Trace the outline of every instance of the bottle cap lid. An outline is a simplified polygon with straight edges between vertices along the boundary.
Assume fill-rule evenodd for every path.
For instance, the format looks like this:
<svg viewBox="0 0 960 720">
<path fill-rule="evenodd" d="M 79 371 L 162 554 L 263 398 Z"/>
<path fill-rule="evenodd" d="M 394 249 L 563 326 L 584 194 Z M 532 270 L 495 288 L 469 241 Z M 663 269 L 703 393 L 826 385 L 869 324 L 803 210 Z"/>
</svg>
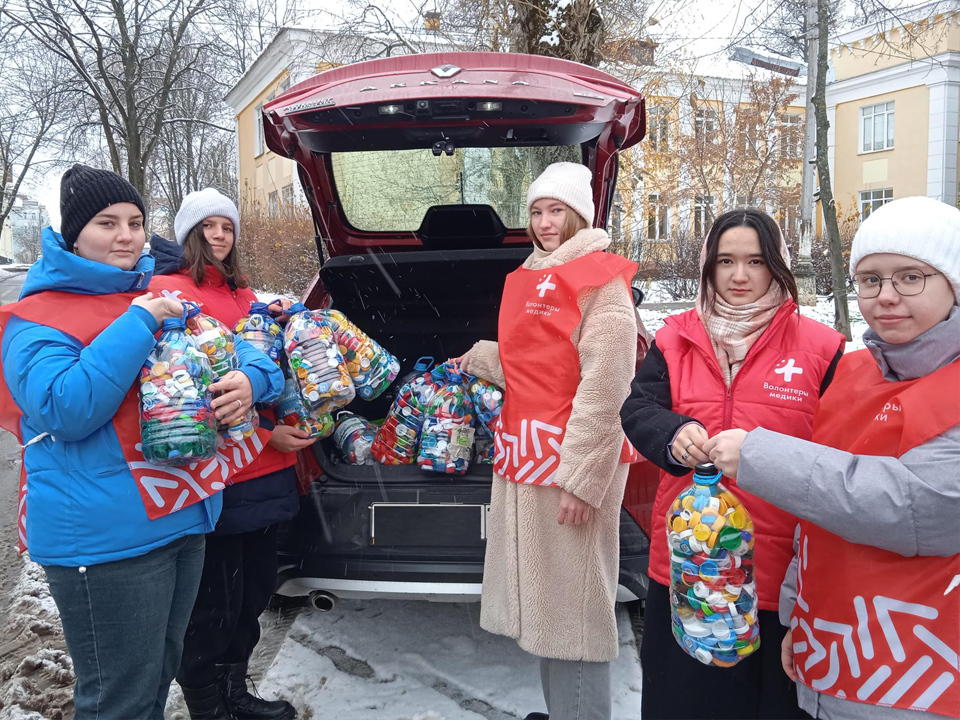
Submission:
<svg viewBox="0 0 960 720">
<path fill-rule="evenodd" d="M 720 480 L 722 473 L 711 463 L 700 463 L 695 466 L 694 482 L 701 485 L 712 485 L 716 483 Z"/>
</svg>

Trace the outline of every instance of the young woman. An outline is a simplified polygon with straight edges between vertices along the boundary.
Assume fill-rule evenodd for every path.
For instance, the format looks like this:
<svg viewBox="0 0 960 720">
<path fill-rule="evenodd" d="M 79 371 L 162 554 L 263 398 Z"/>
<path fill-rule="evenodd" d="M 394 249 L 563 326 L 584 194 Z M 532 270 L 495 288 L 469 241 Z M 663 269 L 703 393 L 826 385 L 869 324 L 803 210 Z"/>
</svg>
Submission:
<svg viewBox="0 0 960 720">
<path fill-rule="evenodd" d="M 18 303 L 0 308 L 3 374 L 0 402 L 5 428 L 17 434 L 25 446 L 23 462 L 26 492 L 25 537 L 32 559 L 44 567 L 76 673 L 75 718 L 162 718 L 169 686 L 179 664 L 183 638 L 201 575 L 205 534 L 213 528 L 222 506 L 216 483 L 221 474 L 181 467 L 176 475 L 146 463 L 139 449 L 138 378 L 163 320 L 181 316 L 181 302 L 145 292 L 153 270 L 153 257 L 140 255 L 145 243 L 143 202 L 134 187 L 117 175 L 77 164 L 61 180 L 61 236 L 48 227 L 43 233 L 43 257 L 29 271 Z M 269 362 L 245 358 L 240 380 L 254 400 L 260 399 L 276 371 Z M 225 415 L 242 395 L 221 385 L 213 405 L 217 415 Z"/>
<path fill-rule="evenodd" d="M 646 718 L 801 718 L 791 683 L 779 671 L 779 644 L 784 632 L 776 616 L 779 591 L 790 557 L 796 518 L 732 486 L 753 517 L 756 528 L 755 559 L 761 641 L 760 651 L 729 669 L 709 668 L 685 653 L 672 636 L 669 597 L 669 565 L 664 516 L 670 503 L 691 480 L 689 473 L 697 463 L 709 461 L 703 447 L 709 436 L 729 427 L 751 429 L 759 425 L 809 439 L 816 400 L 828 384 L 843 349 L 843 337 L 827 327 L 798 315 L 795 282 L 789 268 L 789 256 L 775 221 L 760 210 L 732 210 L 718 217 L 708 232 L 701 258 L 701 286 L 696 308 L 666 320 L 634 381 L 631 393 L 621 411 L 624 431 L 640 453 L 663 470 L 653 509 L 645 633 L 641 651 L 643 678 L 642 714 Z M 689 688 L 697 688 L 697 698 L 689 697 Z"/>
<path fill-rule="evenodd" d="M 871 328 L 864 334 L 865 349 L 844 356 L 831 387 L 817 408 L 812 442 L 779 434 L 772 428 L 726 431 L 709 440 L 704 447 L 714 462 L 742 488 L 801 518 L 795 556 L 781 594 L 780 617 L 790 628 L 783 641 L 783 669 L 797 684 L 800 707 L 817 717 L 890 720 L 960 716 L 960 472 L 960 210 L 928 197 L 899 199 L 878 209 L 860 226 L 852 247 L 850 265 L 861 313 Z"/>
<path fill-rule="evenodd" d="M 314 442 L 297 429 L 273 424 L 274 416 L 267 410 L 260 410 L 261 427 L 272 431 L 257 461 L 233 478 L 233 484 L 223 491 L 223 510 L 215 531 L 207 539 L 202 581 L 185 639 L 183 656 L 177 676 L 193 720 L 208 720 L 230 717 L 240 720 L 266 719 L 289 720 L 297 715 L 292 705 L 284 700 L 267 701 L 248 692 L 246 682 L 248 662 L 260 636 L 259 617 L 276 588 L 278 523 L 293 518 L 299 507 L 295 473 L 296 451 L 310 446 Z M 174 221 L 177 245 L 156 236 L 151 239 L 152 251 L 158 260 L 156 285 L 202 303 L 203 311 L 233 329 L 257 299 L 240 271 L 237 244 L 239 213 L 234 203 L 211 187 L 186 196 Z M 275 390 L 282 391 L 282 378 Z"/>
<path fill-rule="evenodd" d="M 515 638 L 523 649 L 539 657 L 543 690 L 551 719 L 611 717 L 610 662 L 619 653 L 614 609 L 619 566 L 619 513 L 629 466 L 620 461 L 625 439 L 617 421 L 617 408 L 627 394 L 637 347 L 637 323 L 629 285 L 637 266 L 618 256 L 604 252 L 610 241 L 605 231 L 589 227 L 594 215 L 590 172 L 586 167 L 568 162 L 550 165 L 530 187 L 527 198 L 533 253 L 507 280 L 502 298 L 497 342 L 480 341 L 462 359 L 464 369 L 505 387 L 505 402 L 498 434 L 482 595 L 481 626 L 491 632 Z"/>
</svg>

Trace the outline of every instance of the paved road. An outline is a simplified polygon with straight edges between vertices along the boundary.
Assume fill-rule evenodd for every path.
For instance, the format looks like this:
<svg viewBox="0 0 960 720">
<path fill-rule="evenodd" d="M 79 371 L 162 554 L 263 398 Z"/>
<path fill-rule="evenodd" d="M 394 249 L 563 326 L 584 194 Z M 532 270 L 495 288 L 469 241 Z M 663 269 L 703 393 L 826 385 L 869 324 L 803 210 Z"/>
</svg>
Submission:
<svg viewBox="0 0 960 720">
<path fill-rule="evenodd" d="M 16 521 L 17 485 L 20 469 L 19 449 L 15 437 L 0 429 L 0 628 L 5 625 L 9 594 L 16 582 L 18 575 Z M 26 273 L 17 272 L 0 276 L 0 305 L 17 301 Z"/>
</svg>

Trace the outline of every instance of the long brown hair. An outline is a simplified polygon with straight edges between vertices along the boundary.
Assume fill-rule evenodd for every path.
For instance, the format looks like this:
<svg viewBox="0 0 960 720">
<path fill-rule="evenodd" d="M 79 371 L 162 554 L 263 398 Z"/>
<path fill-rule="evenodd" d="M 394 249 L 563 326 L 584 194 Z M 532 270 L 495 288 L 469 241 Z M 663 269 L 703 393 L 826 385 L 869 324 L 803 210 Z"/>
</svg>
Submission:
<svg viewBox="0 0 960 720">
<path fill-rule="evenodd" d="M 563 203 L 566 209 L 566 215 L 564 224 L 561 229 L 560 236 L 560 243 L 561 245 L 579 232 L 590 227 L 589 223 L 581 216 L 569 206 Z M 526 229 L 526 233 L 533 243 L 542 249 L 532 226 L 532 222 L 528 221 L 528 225 Z"/>
<path fill-rule="evenodd" d="M 799 305 L 796 281 L 781 251 L 781 231 L 773 218 L 759 210 L 750 208 L 731 211 L 718 216 L 709 230 L 706 242 L 706 250 L 700 282 L 700 303 L 705 306 L 714 302 L 715 298 L 714 281 L 720 238 L 728 230 L 738 227 L 750 227 L 757 232 L 762 257 L 772 276 L 772 281 L 778 285 L 785 297 L 790 297 Z"/>
<path fill-rule="evenodd" d="M 236 238 L 237 227 L 234 229 L 235 237 L 234 243 L 228 255 L 221 261 L 215 257 L 212 247 L 205 237 L 203 230 L 203 220 L 190 230 L 184 243 L 184 252 L 185 268 L 199 287 L 205 281 L 207 272 L 206 266 L 213 266 L 222 276 L 221 285 L 231 282 L 236 288 L 246 288 L 250 285 L 241 270 L 237 251 Z"/>
</svg>

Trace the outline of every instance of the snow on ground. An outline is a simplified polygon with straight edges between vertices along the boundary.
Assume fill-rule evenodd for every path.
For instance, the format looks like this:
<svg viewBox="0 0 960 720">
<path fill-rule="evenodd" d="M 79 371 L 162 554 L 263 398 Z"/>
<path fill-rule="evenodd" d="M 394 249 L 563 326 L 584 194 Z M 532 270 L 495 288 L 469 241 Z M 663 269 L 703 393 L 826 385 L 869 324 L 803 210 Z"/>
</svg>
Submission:
<svg viewBox="0 0 960 720">
<path fill-rule="evenodd" d="M 275 661 L 259 686 L 265 697 L 283 697 L 294 703 L 302 719 L 361 720 L 502 720 L 525 717 L 527 713 L 546 710 L 540 687 L 539 660 L 523 651 L 511 639 L 487 633 L 479 628 L 479 604 L 439 603 L 408 601 L 342 601 L 330 613 L 305 612 L 296 619 Z M 614 719 L 639 718 L 641 684 L 638 651 L 627 613 L 619 609 L 620 655 L 613 667 Z"/>
</svg>

